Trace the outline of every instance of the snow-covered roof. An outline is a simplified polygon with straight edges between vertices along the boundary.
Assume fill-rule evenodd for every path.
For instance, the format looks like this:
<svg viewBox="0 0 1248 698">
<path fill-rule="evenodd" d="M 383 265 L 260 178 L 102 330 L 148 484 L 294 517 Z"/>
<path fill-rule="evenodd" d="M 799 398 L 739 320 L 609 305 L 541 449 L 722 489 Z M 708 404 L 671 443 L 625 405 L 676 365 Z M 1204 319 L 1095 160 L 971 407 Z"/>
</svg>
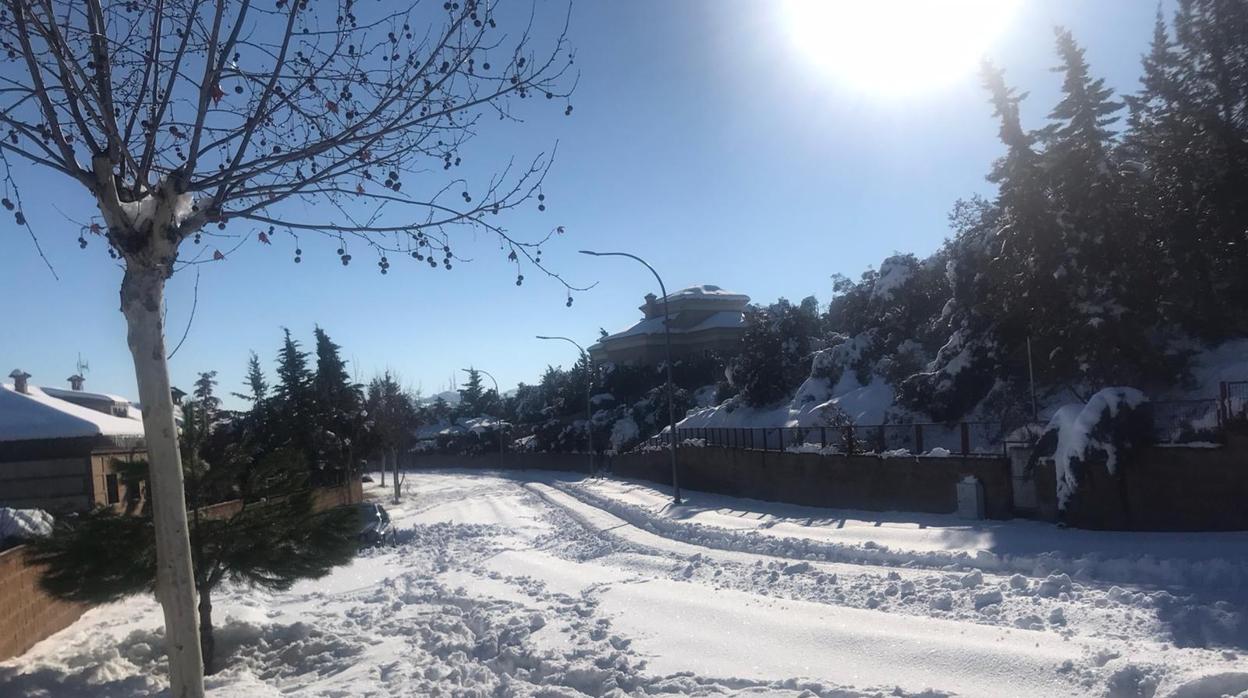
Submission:
<svg viewBox="0 0 1248 698">
<path fill-rule="evenodd" d="M 684 334 L 719 328 L 736 328 L 743 327 L 745 323 L 743 310 L 725 310 L 712 313 L 700 322 L 690 327 L 678 327 L 674 321 L 671 330 L 671 334 Z M 633 336 L 654 334 L 661 335 L 664 330 L 662 316 L 642 320 L 626 329 L 603 338 L 600 342 Z"/>
<path fill-rule="evenodd" d="M 435 439 L 439 436 L 454 436 L 470 432 L 481 433 L 499 428 L 500 424 L 504 428 L 510 428 L 512 424 L 487 416 L 457 419 L 454 423 L 449 423 L 445 420 L 419 426 L 413 433 L 415 439 L 419 441 Z"/>
<path fill-rule="evenodd" d="M 718 286 L 709 284 L 700 284 L 678 290 L 667 295 L 665 299 L 670 302 L 680 299 L 696 297 L 713 297 L 717 299 L 749 302 L 749 296 L 725 290 Z"/>
<path fill-rule="evenodd" d="M 71 398 L 76 396 L 85 399 L 103 401 L 110 401 L 124 404 L 128 404 L 129 400 L 122 396 L 105 393 L 101 393 L 44 386 L 40 386 L 39 390 L 51 397 L 60 399 Z"/>
<path fill-rule="evenodd" d="M 0 442 L 10 441 L 100 436 L 143 437 L 144 433 L 142 422 L 134 419 L 109 415 L 53 397 L 37 387 L 29 385 L 27 394 L 18 393 L 12 384 L 0 384 Z"/>
</svg>

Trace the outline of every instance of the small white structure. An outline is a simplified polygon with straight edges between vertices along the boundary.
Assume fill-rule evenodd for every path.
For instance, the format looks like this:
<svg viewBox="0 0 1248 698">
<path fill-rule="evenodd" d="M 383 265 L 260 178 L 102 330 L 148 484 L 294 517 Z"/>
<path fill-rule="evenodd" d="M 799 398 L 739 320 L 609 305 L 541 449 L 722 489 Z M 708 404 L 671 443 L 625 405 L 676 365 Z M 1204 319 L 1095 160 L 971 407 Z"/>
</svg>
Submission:
<svg viewBox="0 0 1248 698">
<path fill-rule="evenodd" d="M 956 486 L 957 496 L 957 513 L 960 518 L 979 520 L 985 518 L 984 490 L 981 481 L 976 477 L 969 475 L 959 481 Z"/>
</svg>

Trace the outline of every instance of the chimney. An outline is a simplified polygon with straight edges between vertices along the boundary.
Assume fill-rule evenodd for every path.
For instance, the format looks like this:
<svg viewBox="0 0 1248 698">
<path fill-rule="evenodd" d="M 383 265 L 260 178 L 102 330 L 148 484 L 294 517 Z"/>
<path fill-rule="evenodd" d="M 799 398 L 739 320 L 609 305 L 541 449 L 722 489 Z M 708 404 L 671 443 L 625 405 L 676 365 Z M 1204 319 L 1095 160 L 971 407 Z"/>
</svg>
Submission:
<svg viewBox="0 0 1248 698">
<path fill-rule="evenodd" d="M 85 380 L 84 377 L 79 374 L 74 374 L 67 379 L 70 384 L 71 390 L 76 391 L 82 391 Z"/>
<path fill-rule="evenodd" d="M 656 317 L 659 313 L 656 303 L 657 299 L 654 293 L 649 293 L 644 296 L 645 303 L 644 308 L 644 313 L 647 318 Z"/>
<path fill-rule="evenodd" d="M 23 394 L 29 394 L 28 380 L 31 375 L 19 369 L 14 369 L 8 376 L 14 380 L 14 385 L 16 392 Z"/>
</svg>

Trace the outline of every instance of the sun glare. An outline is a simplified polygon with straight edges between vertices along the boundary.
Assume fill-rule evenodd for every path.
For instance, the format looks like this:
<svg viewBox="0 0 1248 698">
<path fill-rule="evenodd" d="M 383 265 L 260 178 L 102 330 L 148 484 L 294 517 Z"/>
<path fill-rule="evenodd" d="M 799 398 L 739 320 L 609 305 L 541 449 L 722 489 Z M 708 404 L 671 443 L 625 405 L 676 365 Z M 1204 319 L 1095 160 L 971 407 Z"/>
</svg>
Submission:
<svg viewBox="0 0 1248 698">
<path fill-rule="evenodd" d="M 1016 0 L 784 0 L 785 23 L 793 41 L 808 62 L 855 90 L 881 95 L 902 96 L 941 88 L 973 71 L 985 51 L 1015 15 L 1020 3 Z"/>
</svg>

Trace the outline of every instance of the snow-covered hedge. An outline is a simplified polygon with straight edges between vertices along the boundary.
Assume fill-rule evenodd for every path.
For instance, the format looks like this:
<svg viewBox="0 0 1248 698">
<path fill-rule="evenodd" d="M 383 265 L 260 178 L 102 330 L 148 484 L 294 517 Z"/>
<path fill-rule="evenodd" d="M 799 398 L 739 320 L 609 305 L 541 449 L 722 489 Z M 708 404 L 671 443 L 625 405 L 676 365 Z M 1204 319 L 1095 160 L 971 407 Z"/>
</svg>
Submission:
<svg viewBox="0 0 1248 698">
<path fill-rule="evenodd" d="M 1072 496 L 1078 491 L 1081 475 L 1089 464 L 1103 462 L 1111 475 L 1116 473 L 1121 452 L 1146 441 L 1150 430 L 1150 419 L 1143 407 L 1148 399 L 1137 389 L 1126 387 L 1115 387 L 1101 390 L 1092 396 L 1085 405 L 1072 404 L 1061 407 L 1054 414 L 1037 445 L 1037 455 L 1052 457 L 1055 463 L 1058 506 L 1064 510 Z"/>
</svg>

